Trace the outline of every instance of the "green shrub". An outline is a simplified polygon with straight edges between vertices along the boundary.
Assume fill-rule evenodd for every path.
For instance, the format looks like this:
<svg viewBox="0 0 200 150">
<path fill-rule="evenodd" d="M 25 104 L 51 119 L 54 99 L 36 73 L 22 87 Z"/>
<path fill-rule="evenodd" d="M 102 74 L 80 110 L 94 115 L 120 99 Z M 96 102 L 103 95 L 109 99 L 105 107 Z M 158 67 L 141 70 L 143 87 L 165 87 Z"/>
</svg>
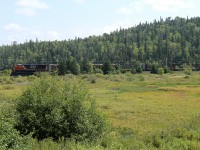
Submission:
<svg viewBox="0 0 200 150">
<path fill-rule="evenodd" d="M 111 62 L 110 61 L 106 61 L 106 63 L 105 61 L 102 67 L 103 74 L 108 74 L 112 71 Z"/>
<path fill-rule="evenodd" d="M 2 88 L 2 90 L 13 90 L 15 88 L 11 85 L 3 85 Z"/>
<path fill-rule="evenodd" d="M 29 81 L 33 81 L 38 78 L 36 77 L 38 76 L 33 75 L 29 76 L 27 76 L 27 80 Z"/>
<path fill-rule="evenodd" d="M 158 68 L 158 73 L 159 75 L 163 75 L 164 73 L 164 69 L 162 68 Z"/>
<path fill-rule="evenodd" d="M 10 78 L 6 78 L 5 83 L 6 84 L 12 84 L 13 82 Z"/>
<path fill-rule="evenodd" d="M 144 81 L 145 79 L 143 75 L 140 75 L 139 77 L 139 81 Z"/>
<path fill-rule="evenodd" d="M 126 69 L 122 69 L 121 72 L 123 74 L 124 74 L 128 71 Z"/>
<path fill-rule="evenodd" d="M 96 74 L 103 74 L 103 73 L 102 69 L 96 68 L 94 70 L 95 75 Z"/>
<path fill-rule="evenodd" d="M 6 69 L 6 70 L 1 71 L 1 75 L 10 75 L 11 74 L 11 70 L 10 69 Z"/>
<path fill-rule="evenodd" d="M 96 83 L 96 78 L 94 76 L 91 80 L 91 83 Z"/>
<path fill-rule="evenodd" d="M 164 70 L 165 75 L 166 73 L 170 73 L 171 71 L 169 67 L 166 66 L 165 65 Z"/>
<path fill-rule="evenodd" d="M 136 73 L 136 69 L 134 68 L 132 68 L 131 71 L 132 74 L 135 74 Z"/>
<path fill-rule="evenodd" d="M 190 66 L 186 65 L 184 65 L 183 68 L 184 73 L 187 75 L 191 75 L 192 73 L 192 68 Z"/>
<path fill-rule="evenodd" d="M 153 64 L 151 68 L 151 74 L 157 74 L 158 72 L 158 66 L 155 64 Z"/>
<path fill-rule="evenodd" d="M 36 77 L 39 77 L 44 76 L 50 74 L 46 72 L 39 72 L 37 71 L 32 74 Z M 31 74 L 31 76 L 32 76 L 32 75 Z"/>
<path fill-rule="evenodd" d="M 199 115 L 194 118 L 190 120 L 189 120 L 183 124 L 177 125 L 173 125 L 168 128 L 169 129 L 162 129 L 164 130 L 154 132 L 147 135 L 144 140 L 145 144 L 151 149 L 190 149 L 199 150 L 200 148 L 199 142 L 200 138 L 200 136 Z"/>
<path fill-rule="evenodd" d="M 80 64 L 80 69 L 82 74 L 93 73 L 93 64 L 89 61 L 87 59 L 83 59 Z"/>
<path fill-rule="evenodd" d="M 18 150 L 25 149 L 29 149 L 29 144 L 30 136 L 21 136 L 17 130 L 15 129 L 14 128 L 14 124 L 12 120 L 12 119 L 6 117 L 2 115 L 0 115 L 0 148 L 1 150 L 12 149 Z"/>
<path fill-rule="evenodd" d="M 59 140 L 61 137 L 73 139 L 80 141 L 85 140 L 94 140 L 99 138 L 104 135 L 107 130 L 107 123 L 104 117 L 96 111 L 95 101 L 91 97 L 89 93 L 87 88 L 82 83 L 78 83 L 75 79 L 59 80 L 55 77 L 50 78 L 44 77 L 36 80 L 19 98 L 17 103 L 16 108 L 18 114 L 16 126 L 20 133 L 26 135 L 33 132 L 33 137 L 41 140 L 47 138 L 52 138 L 55 140 Z"/>
<path fill-rule="evenodd" d="M 183 78 L 188 79 L 191 77 L 188 75 L 187 75 Z"/>
</svg>

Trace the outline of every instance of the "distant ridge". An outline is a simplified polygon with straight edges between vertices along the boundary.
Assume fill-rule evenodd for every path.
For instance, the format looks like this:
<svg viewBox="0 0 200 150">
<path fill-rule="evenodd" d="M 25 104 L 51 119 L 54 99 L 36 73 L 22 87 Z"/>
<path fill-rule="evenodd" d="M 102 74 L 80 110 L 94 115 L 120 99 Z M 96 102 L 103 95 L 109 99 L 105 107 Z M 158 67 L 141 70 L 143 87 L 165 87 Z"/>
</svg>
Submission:
<svg viewBox="0 0 200 150">
<path fill-rule="evenodd" d="M 113 63 L 119 63 L 125 66 L 130 66 L 131 64 L 140 63 L 146 64 L 156 62 L 162 66 L 169 66 L 173 64 L 176 64 L 180 66 L 186 63 L 194 66 L 200 64 L 200 17 L 186 18 L 177 17 L 173 19 L 170 16 L 165 19 L 155 20 L 150 23 L 141 23 L 133 27 L 126 29 L 121 28 L 109 34 L 105 33 L 101 36 L 90 36 L 86 38 L 77 38 L 73 40 L 55 41 L 33 41 L 31 40 L 23 44 L 18 44 L 16 40 L 14 45 L 0 46 L 0 67 L 4 69 L 10 68 L 17 63 L 52 63 L 57 62 L 62 59 L 69 59 L 69 57 L 74 57 L 78 63 L 85 58 L 92 62 L 98 63 L 99 62 L 103 62 L 109 60 Z"/>
</svg>

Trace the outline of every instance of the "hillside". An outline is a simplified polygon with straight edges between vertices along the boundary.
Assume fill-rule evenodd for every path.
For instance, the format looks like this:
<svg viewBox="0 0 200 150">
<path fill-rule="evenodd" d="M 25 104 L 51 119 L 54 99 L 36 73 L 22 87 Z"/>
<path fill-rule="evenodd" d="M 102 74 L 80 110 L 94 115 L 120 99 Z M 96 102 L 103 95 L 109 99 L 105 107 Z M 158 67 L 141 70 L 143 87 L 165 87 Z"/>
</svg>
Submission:
<svg viewBox="0 0 200 150">
<path fill-rule="evenodd" d="M 167 65 L 170 66 L 175 63 L 180 66 L 186 63 L 195 66 L 199 63 L 200 53 L 200 17 L 188 18 L 183 18 L 177 17 L 173 19 L 169 17 L 165 19 L 155 20 L 150 23 L 142 23 L 128 29 L 121 29 L 108 34 L 104 34 L 101 36 L 92 36 L 83 39 L 77 38 L 73 40 L 55 41 L 52 42 L 48 41 L 34 41 L 30 40 L 23 44 L 4 45 L 0 47 L 0 67 L 3 69 L 10 68 L 17 63 L 55 63 L 62 59 L 67 59 L 71 56 L 75 58 L 78 63 L 85 58 L 94 63 L 101 63 L 109 59 L 113 63 L 121 64 L 123 66 L 130 66 L 136 63 L 150 64 L 156 62 L 163 66 Z"/>
</svg>

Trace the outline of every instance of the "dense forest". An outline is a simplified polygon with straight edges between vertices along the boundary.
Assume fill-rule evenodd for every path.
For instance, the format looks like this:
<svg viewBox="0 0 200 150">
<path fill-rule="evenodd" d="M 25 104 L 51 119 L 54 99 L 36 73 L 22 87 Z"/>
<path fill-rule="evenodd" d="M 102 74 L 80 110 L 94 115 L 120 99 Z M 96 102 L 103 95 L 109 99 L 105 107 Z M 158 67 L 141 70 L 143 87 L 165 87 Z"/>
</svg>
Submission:
<svg viewBox="0 0 200 150">
<path fill-rule="evenodd" d="M 126 68 L 138 63 L 143 64 L 151 64 L 156 62 L 162 67 L 166 66 L 170 67 L 173 63 L 179 66 L 186 64 L 193 66 L 198 66 L 200 58 L 200 17 L 186 18 L 177 17 L 173 19 L 169 17 L 165 19 L 161 18 L 150 23 L 147 22 L 141 23 L 136 26 L 126 29 L 121 28 L 109 34 L 104 33 L 102 36 L 90 36 L 84 39 L 78 38 L 61 41 L 40 41 L 36 39 L 36 41 L 30 40 L 22 44 L 14 43 L 11 45 L 6 45 L 0 46 L 0 65 L 1 69 L 7 69 L 18 63 L 35 64 L 58 63 L 58 61 L 72 59 L 79 63 L 85 59 L 93 63 L 102 63 L 108 60 L 114 64 L 119 64 L 123 67 Z"/>
</svg>

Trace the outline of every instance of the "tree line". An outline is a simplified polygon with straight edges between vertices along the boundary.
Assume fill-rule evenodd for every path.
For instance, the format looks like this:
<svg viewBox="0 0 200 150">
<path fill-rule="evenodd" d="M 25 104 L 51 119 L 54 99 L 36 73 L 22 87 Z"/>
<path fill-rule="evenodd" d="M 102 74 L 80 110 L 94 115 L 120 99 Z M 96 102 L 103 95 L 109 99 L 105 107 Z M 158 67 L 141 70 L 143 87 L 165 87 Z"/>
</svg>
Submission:
<svg viewBox="0 0 200 150">
<path fill-rule="evenodd" d="M 142 70 L 146 66 L 151 66 L 156 63 L 161 67 L 165 66 L 170 67 L 174 64 L 180 67 L 186 64 L 195 67 L 200 65 L 200 17 L 186 18 L 177 17 L 173 19 L 169 17 L 165 19 L 161 18 L 150 23 L 147 22 L 139 24 L 133 27 L 126 29 L 121 28 L 109 34 L 105 33 L 100 36 L 90 36 L 86 38 L 78 38 L 61 41 L 37 41 L 29 40 L 22 44 L 16 44 L 0 46 L 0 65 L 1 69 L 9 69 L 15 64 L 19 63 L 26 64 L 37 64 L 56 63 L 60 62 L 67 63 L 69 68 L 71 62 L 81 66 L 81 62 L 88 61 L 92 63 L 103 63 L 108 60 L 114 64 L 119 64 L 123 68 L 128 68 L 133 67 L 137 68 L 141 66 Z M 70 70 L 65 68 L 65 71 Z"/>
</svg>

